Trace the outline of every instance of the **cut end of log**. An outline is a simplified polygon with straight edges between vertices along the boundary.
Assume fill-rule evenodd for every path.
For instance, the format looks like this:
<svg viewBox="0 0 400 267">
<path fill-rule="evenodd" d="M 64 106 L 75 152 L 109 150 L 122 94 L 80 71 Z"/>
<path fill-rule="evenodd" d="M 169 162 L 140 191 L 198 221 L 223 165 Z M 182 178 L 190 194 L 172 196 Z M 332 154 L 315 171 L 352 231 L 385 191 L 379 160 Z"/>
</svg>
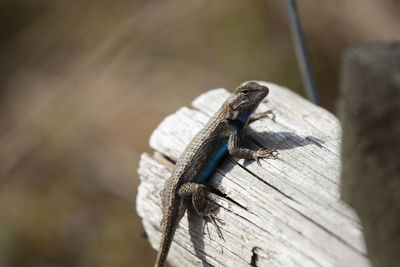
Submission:
<svg viewBox="0 0 400 267">
<path fill-rule="evenodd" d="M 260 105 L 259 111 L 273 110 L 275 120 L 265 119 L 259 120 L 251 124 L 248 129 L 249 145 L 256 149 L 260 147 L 279 150 L 278 159 L 262 159 L 259 164 L 253 161 L 245 161 L 229 156 L 225 157 L 208 180 L 207 184 L 212 191 L 207 198 L 219 207 L 215 213 L 224 239 L 219 238 L 215 228 L 210 223 L 204 236 L 202 232 L 202 220 L 189 209 L 179 225 L 169 255 L 169 261 L 172 266 L 339 266 L 370 266 L 366 253 L 360 225 L 357 217 L 353 211 L 340 200 L 339 190 L 340 162 L 340 126 L 336 117 L 327 111 L 314 105 L 288 89 L 271 83 L 260 82 L 270 87 L 270 94 L 265 102 Z M 137 211 L 142 220 L 152 246 L 157 250 L 161 234 L 161 202 L 159 194 L 164 182 L 170 176 L 172 163 L 177 159 L 191 139 L 218 109 L 230 93 L 224 89 L 213 89 L 195 99 L 192 103 L 193 108 L 182 108 L 165 119 L 152 134 L 150 145 L 155 151 L 154 157 L 147 154 L 142 155 L 138 172 L 141 180 L 137 197 Z"/>
</svg>

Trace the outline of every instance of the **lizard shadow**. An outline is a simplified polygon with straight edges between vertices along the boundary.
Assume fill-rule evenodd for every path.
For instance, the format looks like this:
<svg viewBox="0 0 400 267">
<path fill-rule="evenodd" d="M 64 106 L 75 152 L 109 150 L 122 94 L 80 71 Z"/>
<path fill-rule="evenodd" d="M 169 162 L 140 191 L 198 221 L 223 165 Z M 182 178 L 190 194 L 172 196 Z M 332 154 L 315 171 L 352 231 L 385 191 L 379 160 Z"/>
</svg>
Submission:
<svg viewBox="0 0 400 267">
<path fill-rule="evenodd" d="M 246 133 L 254 143 L 264 148 L 269 149 L 283 150 L 292 149 L 298 147 L 303 147 L 309 145 L 315 145 L 320 148 L 322 148 L 325 141 L 313 136 L 309 135 L 305 137 L 300 136 L 291 132 L 266 132 L 268 131 L 258 132 L 251 129 L 248 129 Z"/>
<path fill-rule="evenodd" d="M 188 225 L 188 230 L 190 238 L 190 240 L 193 245 L 195 254 L 201 261 L 202 266 L 208 266 L 206 267 L 213 266 L 206 262 L 205 254 L 204 252 L 205 246 L 204 237 L 202 233 L 203 229 L 202 223 L 203 224 L 202 220 L 199 216 L 194 209 L 192 205 L 188 205 L 187 211 Z"/>
<path fill-rule="evenodd" d="M 258 150 L 260 148 L 271 150 L 277 150 L 279 158 L 279 151 L 293 149 L 297 147 L 303 147 L 311 145 L 314 145 L 322 149 L 325 143 L 326 142 L 314 136 L 310 135 L 303 137 L 300 136 L 291 132 L 267 132 L 269 131 L 257 132 L 249 128 L 245 134 L 250 138 L 244 142 L 244 146 L 254 150 Z M 251 163 L 251 160 L 246 160 L 243 165 L 246 166 Z"/>
</svg>

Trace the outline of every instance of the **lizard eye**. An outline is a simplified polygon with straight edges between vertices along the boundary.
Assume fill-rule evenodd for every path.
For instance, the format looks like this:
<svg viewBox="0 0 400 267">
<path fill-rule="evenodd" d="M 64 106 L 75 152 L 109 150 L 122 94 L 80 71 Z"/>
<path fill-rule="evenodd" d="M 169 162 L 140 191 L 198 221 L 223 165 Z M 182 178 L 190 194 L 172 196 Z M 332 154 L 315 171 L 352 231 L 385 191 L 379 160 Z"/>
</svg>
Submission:
<svg viewBox="0 0 400 267">
<path fill-rule="evenodd" d="M 246 95 L 250 92 L 246 89 L 245 89 L 240 92 L 244 95 Z"/>
</svg>

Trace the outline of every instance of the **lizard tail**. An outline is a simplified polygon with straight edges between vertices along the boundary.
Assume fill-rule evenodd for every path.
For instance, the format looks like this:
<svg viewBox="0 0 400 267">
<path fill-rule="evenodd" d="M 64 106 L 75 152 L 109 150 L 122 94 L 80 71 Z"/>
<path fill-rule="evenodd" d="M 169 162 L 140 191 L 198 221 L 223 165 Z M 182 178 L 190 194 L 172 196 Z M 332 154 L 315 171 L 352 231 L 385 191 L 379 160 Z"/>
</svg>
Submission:
<svg viewBox="0 0 400 267">
<path fill-rule="evenodd" d="M 167 258 L 169 250 L 171 246 L 176 227 L 175 224 L 173 227 L 171 224 L 170 220 L 165 220 L 167 221 L 163 227 L 163 232 L 158 253 L 157 256 L 156 261 L 154 266 L 157 267 L 162 267 L 164 264 Z"/>
</svg>

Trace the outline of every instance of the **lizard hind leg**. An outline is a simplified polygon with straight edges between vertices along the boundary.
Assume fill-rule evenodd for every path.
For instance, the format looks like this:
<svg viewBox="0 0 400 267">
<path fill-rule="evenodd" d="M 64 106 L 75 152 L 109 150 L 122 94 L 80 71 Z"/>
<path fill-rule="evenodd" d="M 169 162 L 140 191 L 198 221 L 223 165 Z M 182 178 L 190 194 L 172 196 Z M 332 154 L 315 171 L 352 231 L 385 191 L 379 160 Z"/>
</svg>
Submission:
<svg viewBox="0 0 400 267">
<path fill-rule="evenodd" d="M 205 227 L 208 221 L 211 221 L 217 231 L 219 237 L 222 238 L 222 233 L 219 227 L 216 223 L 217 217 L 213 212 L 218 208 L 218 206 L 210 208 L 205 195 L 206 188 L 205 185 L 192 182 L 187 182 L 180 187 L 178 194 L 184 199 L 191 200 L 192 204 L 198 215 L 203 218 L 203 235 L 205 232 Z"/>
</svg>

